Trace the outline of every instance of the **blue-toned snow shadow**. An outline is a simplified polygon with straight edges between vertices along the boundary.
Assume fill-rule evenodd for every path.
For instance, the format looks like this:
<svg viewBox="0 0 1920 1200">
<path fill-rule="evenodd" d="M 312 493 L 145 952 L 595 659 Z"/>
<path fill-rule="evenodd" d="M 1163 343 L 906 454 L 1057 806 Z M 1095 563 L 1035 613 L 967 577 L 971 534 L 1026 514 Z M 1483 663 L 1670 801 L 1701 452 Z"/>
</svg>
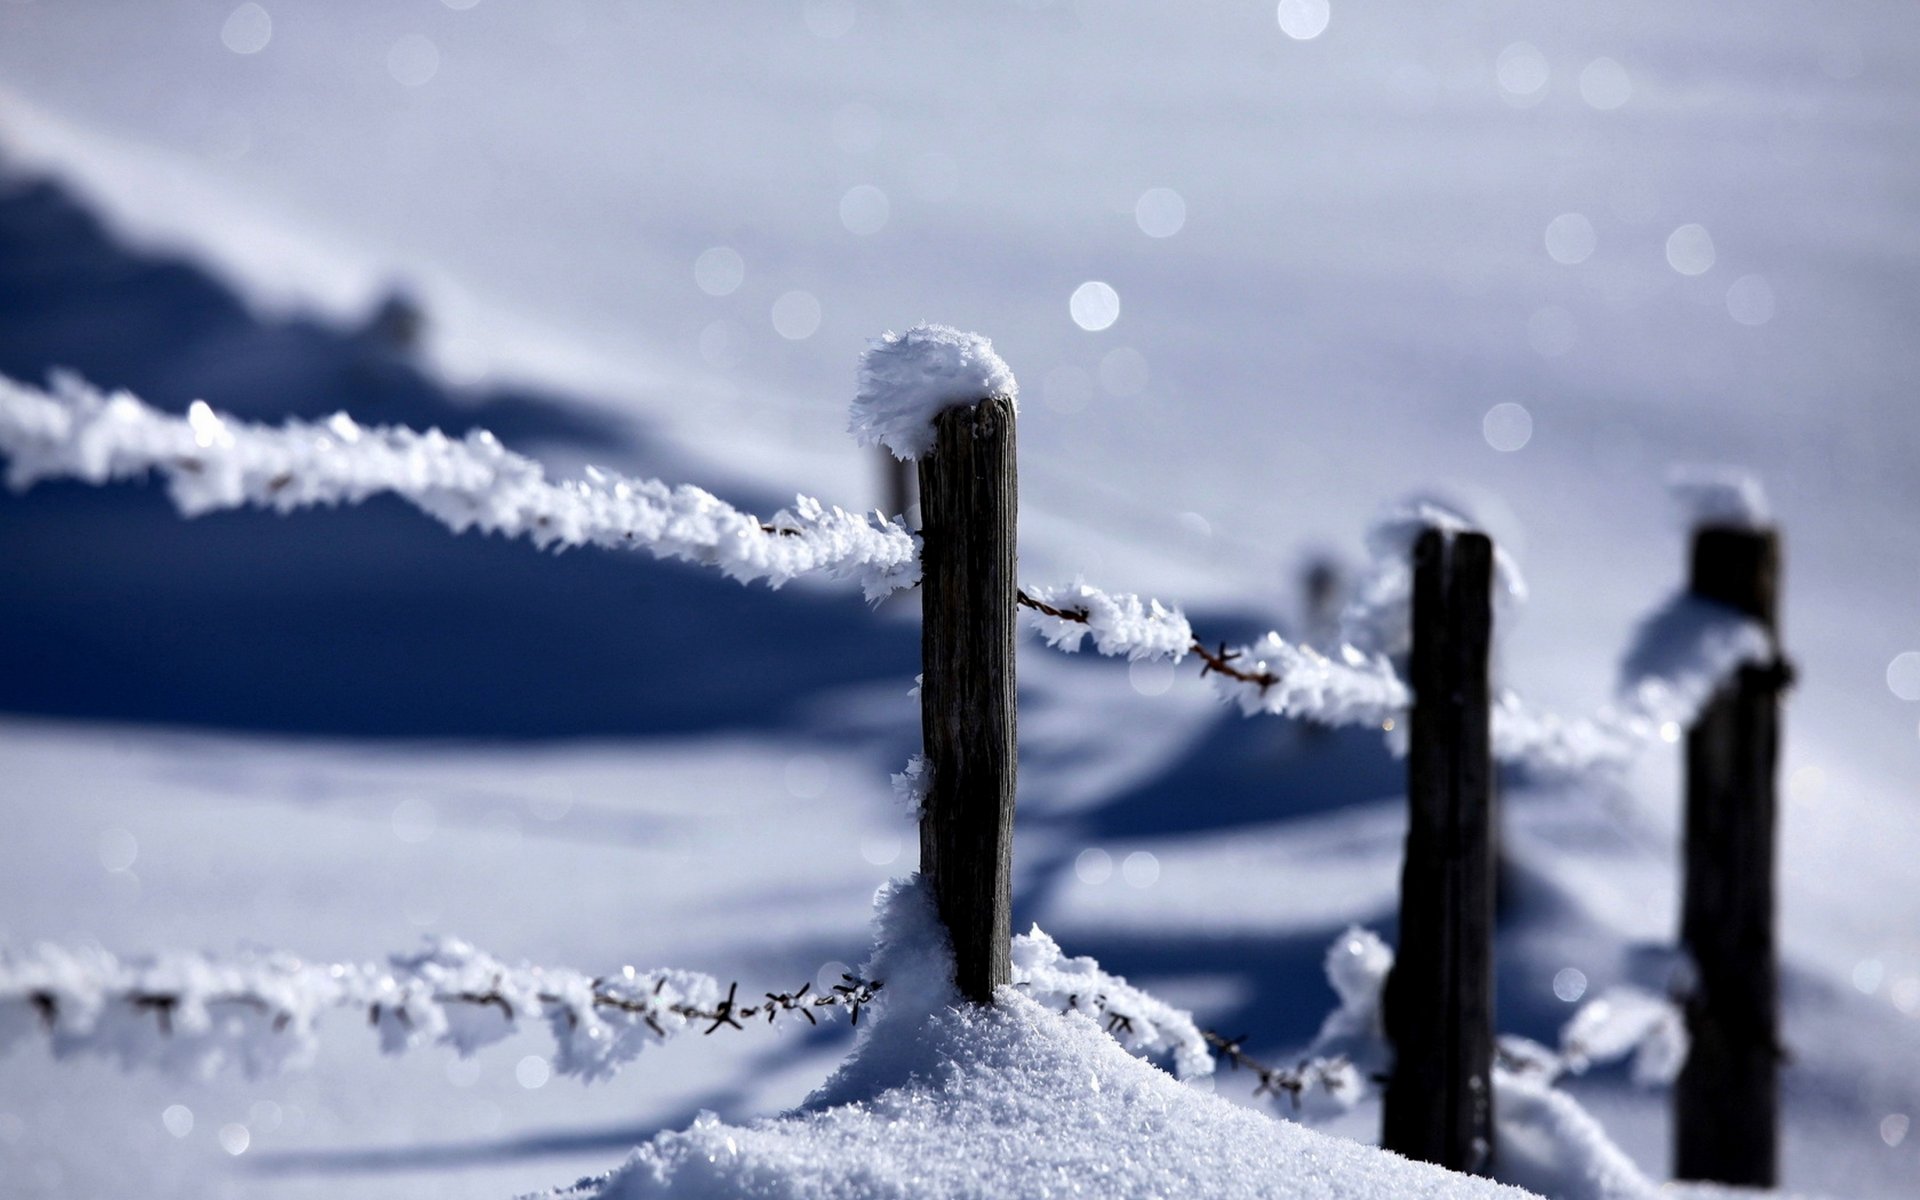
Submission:
<svg viewBox="0 0 1920 1200">
<path fill-rule="evenodd" d="M 768 727 L 820 690 L 884 677 L 911 678 L 918 655 L 914 630 L 874 618 L 858 595 L 796 587 L 773 597 L 698 568 L 596 550 L 545 556 L 526 544 L 472 535 L 457 537 L 395 500 L 287 516 L 242 511 L 183 522 L 154 487 L 64 485 L 0 497 L 0 709 L 14 713 L 309 734 L 420 738 L 614 736 Z M 176 411 L 197 397 L 245 418 L 316 417 L 346 408 L 364 422 L 495 430 L 510 446 L 562 444 L 673 478 L 673 462 L 642 429 L 524 389 L 454 396 L 407 360 L 392 311 L 361 331 L 259 317 L 197 266 L 124 248 L 56 185 L 16 180 L 0 191 L 0 372 L 34 382 L 58 365 Z M 766 513 L 782 502 L 733 490 L 728 499 Z"/>
</svg>

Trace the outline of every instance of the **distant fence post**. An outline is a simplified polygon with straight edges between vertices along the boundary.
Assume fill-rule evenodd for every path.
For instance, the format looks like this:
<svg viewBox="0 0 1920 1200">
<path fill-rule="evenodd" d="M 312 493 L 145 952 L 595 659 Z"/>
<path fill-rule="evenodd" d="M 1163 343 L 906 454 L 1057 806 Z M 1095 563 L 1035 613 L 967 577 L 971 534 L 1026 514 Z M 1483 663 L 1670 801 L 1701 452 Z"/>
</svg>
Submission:
<svg viewBox="0 0 1920 1200">
<path fill-rule="evenodd" d="M 922 525 L 923 678 L 921 688 L 924 749 L 932 769 L 920 826 L 922 870 L 954 947 L 957 988 L 972 1002 L 990 1004 L 996 986 L 1010 982 L 1011 861 L 1016 765 L 1015 629 L 1017 489 L 1015 419 L 1011 400 L 989 396 L 974 407 L 948 409 L 936 419 L 936 445 L 918 461 Z"/>
<path fill-rule="evenodd" d="M 1492 543 L 1484 534 L 1427 529 L 1415 544 L 1410 678 L 1415 700 L 1410 714 L 1408 768 L 1409 824 L 1402 882 L 1398 948 L 1383 999 L 1383 1022 L 1395 1056 L 1383 1100 L 1382 1146 L 1403 1155 L 1462 1172 L 1485 1172 L 1495 1151 L 1490 1071 L 1493 1046 L 1493 932 L 1495 872 L 1488 660 L 1491 636 Z"/>
<path fill-rule="evenodd" d="M 1675 1178 L 1766 1188 L 1776 1185 L 1779 1040 L 1774 910 L 1775 904 L 1776 768 L 1784 666 L 1778 663 L 1765 667 L 1747 666 L 1704 707 L 1688 734 L 1686 753 L 1686 828 L 1681 940 L 1694 968 L 1685 1007 L 1691 1047 L 1673 1094 Z M 1695 596 L 1731 607 L 1765 624 L 1776 643 L 1780 554 L 1777 532 L 1771 530 L 1706 525 L 1693 535 L 1690 588 Z"/>
</svg>

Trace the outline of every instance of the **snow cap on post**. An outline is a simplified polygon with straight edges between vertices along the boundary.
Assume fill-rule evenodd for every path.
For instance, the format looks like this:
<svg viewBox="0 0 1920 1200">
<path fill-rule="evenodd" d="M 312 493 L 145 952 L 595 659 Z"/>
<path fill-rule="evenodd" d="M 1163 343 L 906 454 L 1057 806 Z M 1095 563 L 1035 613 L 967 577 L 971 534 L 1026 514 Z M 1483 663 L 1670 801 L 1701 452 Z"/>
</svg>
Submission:
<svg viewBox="0 0 1920 1200">
<path fill-rule="evenodd" d="M 973 405 L 989 396 L 1003 396 L 1017 407 L 1017 381 L 986 337 L 941 325 L 919 324 L 902 333 L 889 332 L 870 342 L 860 359 L 856 397 L 852 405 L 849 429 L 861 446 L 884 445 L 898 459 L 915 460 L 933 448 L 935 418 L 946 409 Z"/>
<path fill-rule="evenodd" d="M 1694 527 L 1713 526 L 1752 530 L 1765 529 L 1771 522 L 1766 495 L 1759 479 L 1750 472 L 1736 467 L 1687 464 L 1673 467 L 1668 473 L 1667 486 L 1686 520 Z"/>
</svg>

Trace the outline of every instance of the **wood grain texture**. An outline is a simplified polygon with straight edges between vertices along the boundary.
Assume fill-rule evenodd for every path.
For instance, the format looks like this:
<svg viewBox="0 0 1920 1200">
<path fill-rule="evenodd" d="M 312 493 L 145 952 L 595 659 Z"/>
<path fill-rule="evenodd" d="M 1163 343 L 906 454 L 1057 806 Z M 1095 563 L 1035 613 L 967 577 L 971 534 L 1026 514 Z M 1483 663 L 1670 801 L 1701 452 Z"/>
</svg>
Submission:
<svg viewBox="0 0 1920 1200">
<path fill-rule="evenodd" d="M 1688 734 L 1686 752 L 1686 822 L 1681 939 L 1695 969 L 1685 1007 L 1692 1048 L 1674 1091 L 1674 1173 L 1676 1178 L 1767 1188 L 1776 1184 L 1778 1153 L 1778 978 L 1775 939 L 1776 779 L 1783 673 L 1777 668 L 1747 667 L 1707 705 Z M 1730 606 L 1764 623 L 1777 639 L 1780 544 L 1774 530 L 1710 527 L 1695 531 L 1690 588 L 1695 595 Z"/>
<path fill-rule="evenodd" d="M 1017 757 L 1015 639 L 1017 604 L 1017 488 L 1015 420 L 1011 401 L 994 396 L 971 408 L 950 409 L 938 416 L 936 447 L 918 463 L 922 530 L 923 677 L 921 691 L 924 748 L 933 772 L 921 819 L 921 870 L 931 886 L 942 922 L 951 936 L 959 991 L 977 1004 L 991 1003 L 995 987 L 1010 982 L 1011 864 Z"/>
<path fill-rule="evenodd" d="M 1383 997 L 1383 1019 L 1395 1059 L 1383 1098 L 1382 1146 L 1397 1153 L 1463 1172 L 1485 1172 L 1495 1152 L 1490 1071 L 1493 1045 L 1494 814 L 1488 661 L 1491 637 L 1492 546 L 1486 535 L 1427 530 L 1414 548 L 1413 641 L 1409 674 L 1416 700 L 1410 714 L 1408 769 L 1409 823 L 1402 879 L 1399 944 Z"/>
</svg>

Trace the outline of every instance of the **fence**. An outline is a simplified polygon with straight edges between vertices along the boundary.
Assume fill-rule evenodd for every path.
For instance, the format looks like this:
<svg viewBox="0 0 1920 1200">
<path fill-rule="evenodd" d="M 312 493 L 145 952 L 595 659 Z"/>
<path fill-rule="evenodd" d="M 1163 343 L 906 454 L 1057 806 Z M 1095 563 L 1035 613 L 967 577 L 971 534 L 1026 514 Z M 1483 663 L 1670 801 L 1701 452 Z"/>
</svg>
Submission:
<svg viewBox="0 0 1920 1200">
<path fill-rule="evenodd" d="M 1325 654 L 1272 634 L 1248 647 L 1208 646 L 1178 609 L 1085 585 L 1023 588 L 1017 580 L 1017 420 L 1012 377 L 982 338 L 925 327 L 877 341 L 864 361 L 854 430 L 917 462 L 921 533 L 884 514 L 856 515 L 803 498 L 765 522 L 695 488 L 596 473 L 562 485 L 482 432 L 454 442 L 437 432 L 363 428 L 347 417 L 268 428 L 229 422 L 198 401 L 182 419 L 60 377 L 48 393 L 0 379 L 0 444 L 15 488 L 62 475 L 98 483 L 159 472 L 184 514 L 249 504 L 284 510 L 393 492 L 456 531 L 475 528 L 553 546 L 627 547 L 714 566 L 743 583 L 815 574 L 859 583 L 870 600 L 917 585 L 923 597 L 922 762 L 908 772 L 920 797 L 921 869 L 952 945 L 958 991 L 982 1005 L 1011 980 L 1011 867 L 1017 755 L 1015 635 L 1019 610 L 1051 645 L 1131 658 L 1193 658 L 1241 710 L 1396 729 L 1406 740 L 1410 815 L 1401 899 L 1401 949 L 1384 991 L 1382 1020 L 1395 1057 L 1382 1105 L 1385 1146 L 1461 1171 L 1484 1171 L 1494 1154 L 1493 907 L 1496 834 L 1495 759 L 1518 759 L 1577 771 L 1687 730 L 1687 835 L 1683 943 L 1696 969 L 1684 1000 L 1694 1050 L 1675 1092 L 1676 1171 L 1681 1177 L 1769 1185 L 1774 1175 L 1777 1052 L 1772 863 L 1779 694 L 1789 678 L 1777 651 L 1778 537 L 1743 514 L 1703 524 L 1695 538 L 1691 600 L 1664 608 L 1633 656 L 1642 670 L 1623 707 L 1574 722 L 1535 712 L 1489 686 L 1495 587 L 1505 565 L 1489 538 L 1433 511 L 1407 513 L 1392 541 L 1404 586 L 1380 588 L 1366 620 L 1411 628 L 1405 680 L 1382 649 Z M 598 980 L 562 991 L 530 983 L 524 996 L 433 981 L 412 989 L 422 1003 L 567 1011 L 578 1025 L 607 1011 L 663 1037 L 663 1019 L 711 1023 L 845 1006 L 856 1013 L 880 982 L 850 979 L 828 996 L 778 992 L 745 1007 L 713 982 L 676 984 L 675 999 L 657 1001 Z M 1250 1063 L 1237 1041 L 1206 1034 L 1212 1047 L 1259 1072 L 1263 1087 L 1300 1089 L 1302 1076 Z M 1130 1015 L 1099 997 L 1095 1008 L 1122 1023 Z"/>
</svg>

